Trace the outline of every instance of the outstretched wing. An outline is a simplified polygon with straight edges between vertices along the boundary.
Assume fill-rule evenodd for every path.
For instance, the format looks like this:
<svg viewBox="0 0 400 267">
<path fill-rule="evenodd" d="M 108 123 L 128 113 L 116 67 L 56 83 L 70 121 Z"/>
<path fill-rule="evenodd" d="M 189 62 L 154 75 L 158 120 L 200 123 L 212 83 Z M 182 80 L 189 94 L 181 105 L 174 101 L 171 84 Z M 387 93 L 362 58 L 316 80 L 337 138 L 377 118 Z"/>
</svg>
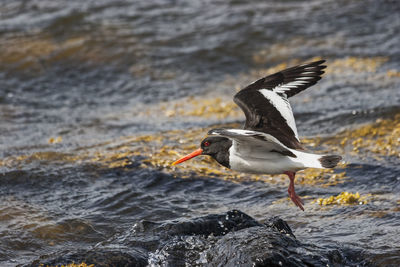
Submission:
<svg viewBox="0 0 400 267">
<path fill-rule="evenodd" d="M 265 157 L 265 152 L 275 152 L 287 156 L 296 158 L 297 156 L 288 148 L 277 139 L 274 137 L 266 133 L 249 130 L 235 129 L 213 129 L 208 132 L 208 135 L 213 135 L 220 136 L 228 138 L 232 140 L 235 151 L 243 156 L 258 157 L 260 158 Z"/>
<path fill-rule="evenodd" d="M 234 102 L 242 109 L 245 114 L 246 118 L 244 129 L 253 130 L 266 133 L 276 137 L 281 142 L 289 148 L 298 149 L 302 149 L 298 136 L 297 130 L 291 107 L 289 103 L 288 98 L 300 92 L 313 85 L 319 80 L 324 72 L 323 70 L 327 66 L 321 65 L 325 60 L 318 61 L 293 67 L 268 76 L 258 80 L 240 91 L 234 97 Z"/>
</svg>

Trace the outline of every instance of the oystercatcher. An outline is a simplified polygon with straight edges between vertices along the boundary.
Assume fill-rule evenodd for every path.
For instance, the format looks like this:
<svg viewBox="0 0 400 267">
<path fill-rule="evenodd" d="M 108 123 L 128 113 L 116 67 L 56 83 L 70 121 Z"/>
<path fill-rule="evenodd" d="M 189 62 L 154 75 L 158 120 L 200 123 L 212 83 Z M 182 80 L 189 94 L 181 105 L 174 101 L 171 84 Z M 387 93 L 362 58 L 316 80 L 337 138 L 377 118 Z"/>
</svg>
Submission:
<svg viewBox="0 0 400 267">
<path fill-rule="evenodd" d="M 302 199 L 295 192 L 294 182 L 296 172 L 308 168 L 334 168 L 341 159 L 339 155 L 319 155 L 305 152 L 300 142 L 292 110 L 287 99 L 315 84 L 320 80 L 326 66 L 322 65 L 326 60 L 321 60 L 310 63 L 292 67 L 260 79 L 241 90 L 234 97 L 234 101 L 244 112 L 246 119 L 244 129 L 213 129 L 208 132 L 209 136 L 202 140 L 200 148 L 176 161 L 171 164 L 176 165 L 199 155 L 209 155 L 222 165 L 233 170 L 246 173 L 263 174 L 287 174 L 290 180 L 288 191 L 290 197 L 294 204 L 304 211 Z"/>
</svg>

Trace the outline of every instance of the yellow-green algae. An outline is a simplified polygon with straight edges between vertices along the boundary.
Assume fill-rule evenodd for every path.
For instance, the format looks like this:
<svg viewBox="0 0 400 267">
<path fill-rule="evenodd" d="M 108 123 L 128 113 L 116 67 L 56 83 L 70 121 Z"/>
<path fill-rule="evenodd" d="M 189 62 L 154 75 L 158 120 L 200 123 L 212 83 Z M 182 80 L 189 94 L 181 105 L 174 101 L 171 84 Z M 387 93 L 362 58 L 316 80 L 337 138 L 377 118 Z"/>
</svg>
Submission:
<svg viewBox="0 0 400 267">
<path fill-rule="evenodd" d="M 56 137 L 55 138 L 53 137 L 49 138 L 48 143 L 50 144 L 54 144 L 61 143 L 62 141 L 62 137 L 60 136 Z"/>
<path fill-rule="evenodd" d="M 140 108 L 139 114 L 146 116 L 150 116 L 151 114 L 155 114 L 167 117 L 178 117 L 187 116 L 220 119 L 228 118 L 233 119 L 245 118 L 239 107 L 233 102 L 232 97 L 235 91 L 238 91 L 261 77 L 280 71 L 288 67 L 303 63 L 323 59 L 320 57 L 314 57 L 306 60 L 297 59 L 285 60 L 281 63 L 265 68 L 255 68 L 245 72 L 233 75 L 228 75 L 219 82 L 213 84 L 204 90 L 214 92 L 213 88 L 224 88 L 232 90 L 232 94 L 224 95 L 207 94 L 199 96 L 189 96 L 175 101 L 171 101 L 155 105 L 148 105 Z M 378 73 L 377 71 L 384 63 L 388 61 L 388 57 L 347 57 L 343 58 L 330 59 L 325 70 L 326 75 L 339 75 L 348 74 L 350 75 L 367 74 L 368 79 L 379 80 L 385 79 L 385 77 L 392 78 L 398 76 L 398 70 L 391 70 L 386 73 Z M 313 99 L 303 98 L 304 103 Z"/>
<path fill-rule="evenodd" d="M 220 119 L 231 117 L 237 118 L 243 115 L 241 111 L 232 100 L 232 97 L 214 96 L 203 95 L 200 97 L 187 97 L 178 101 L 165 103 L 161 105 L 162 114 L 168 117 L 181 116 L 192 116 L 208 118 L 213 117 Z M 327 75 L 341 75 L 344 73 L 369 73 L 369 75 L 375 74 L 378 68 L 388 61 L 388 57 L 348 57 L 330 60 L 325 71 Z M 225 77 L 225 79 L 219 83 L 211 85 L 214 87 L 228 87 L 238 91 L 243 88 L 248 84 L 260 78 L 282 70 L 288 67 L 303 63 L 323 59 L 319 57 L 315 57 L 308 60 L 293 59 L 267 68 L 260 68 L 252 69 L 248 72 Z M 398 71 L 394 70 L 389 70 L 386 75 L 389 77 L 398 77 Z"/>
<path fill-rule="evenodd" d="M 98 58 L 95 52 L 86 51 L 85 44 L 87 37 L 82 36 L 69 39 L 62 42 L 58 42 L 51 38 L 51 36 L 45 35 L 40 36 L 17 36 L 6 39 L 3 38 L 0 47 L 0 60 L 5 64 L 14 66 L 14 70 L 21 70 L 28 69 L 31 71 L 42 71 L 44 66 L 43 63 L 59 60 L 72 55 L 76 56 L 80 51 L 79 56 L 87 60 Z"/>
<path fill-rule="evenodd" d="M 297 36 L 292 38 L 287 39 L 283 42 L 278 43 L 274 44 L 269 44 L 265 47 L 261 47 L 258 51 L 254 52 L 252 57 L 253 63 L 261 65 L 272 62 L 282 62 L 294 57 L 299 54 L 304 50 L 308 50 L 309 47 L 321 47 L 329 49 L 332 46 L 336 47 L 340 47 L 344 45 L 345 40 L 342 36 L 336 35 L 331 37 L 324 36 L 324 38 L 318 38 L 308 39 L 301 36 Z"/>
<path fill-rule="evenodd" d="M 240 109 L 233 101 L 232 96 L 234 92 L 239 90 L 255 80 L 270 74 L 272 74 L 286 68 L 290 65 L 298 64 L 302 61 L 299 60 L 293 60 L 289 63 L 283 63 L 267 68 L 252 70 L 248 73 L 245 73 L 233 76 L 227 76 L 222 82 L 211 85 L 214 87 L 226 87 L 233 88 L 233 92 L 232 95 L 226 96 L 204 95 L 197 97 L 192 96 L 173 102 L 164 103 L 160 105 L 161 114 L 168 117 L 183 116 L 192 116 L 196 117 L 224 119 L 225 118 L 244 118 L 243 112 Z M 154 109 L 154 106 L 149 108 Z"/>
<path fill-rule="evenodd" d="M 333 147 L 343 154 L 350 149 L 350 153 L 357 155 L 366 155 L 371 154 L 376 158 L 380 159 L 384 156 L 388 156 L 400 158 L 400 113 L 388 119 L 377 119 L 374 123 L 363 125 L 357 128 L 343 131 L 330 138 L 318 138 L 315 142 L 319 145 L 328 145 L 330 146 L 339 144 L 340 146 Z"/>
<path fill-rule="evenodd" d="M 29 70 L 30 73 L 41 73 L 45 71 L 47 65 L 56 62 L 60 62 L 66 59 L 71 59 L 82 62 L 102 63 L 103 64 L 113 62 L 117 57 L 122 58 L 126 55 L 116 49 L 112 50 L 112 46 L 108 46 L 106 40 L 102 39 L 94 38 L 86 33 L 77 33 L 69 38 L 65 39 L 61 39 L 53 36 L 50 32 L 47 33 L 34 35 L 24 34 L 15 34 L 11 36 L 5 36 L 0 39 L 0 60 L 2 63 L 0 69 L 6 68 L 18 71 Z M 117 39 L 116 33 L 118 29 L 110 25 L 100 25 L 98 31 L 104 36 L 113 36 Z M 139 39 L 130 38 L 130 45 L 135 47 L 135 54 L 138 54 L 149 49 L 146 45 L 142 44 Z M 134 68 L 142 68 L 140 63 L 136 63 Z M 153 73 L 150 69 L 149 74 Z"/>
<path fill-rule="evenodd" d="M 312 203 L 317 203 L 322 206 L 335 205 L 360 205 L 368 203 L 367 198 L 371 196 L 370 194 L 369 194 L 362 196 L 357 192 L 356 193 L 342 192 L 336 196 L 332 196 L 325 198 L 320 198 L 313 201 Z"/>
<path fill-rule="evenodd" d="M 308 62 L 317 59 L 321 59 L 319 57 L 303 61 L 296 59 L 292 59 L 300 51 L 305 50 L 309 47 L 321 47 L 329 50 L 330 46 L 339 47 L 345 45 L 345 39 L 341 36 L 338 35 L 326 38 L 305 39 L 304 37 L 296 37 L 286 40 L 282 43 L 276 43 L 260 49 L 253 54 L 252 59 L 254 64 L 263 65 L 268 63 L 285 62 L 290 66 L 304 62 Z M 346 57 L 342 58 L 329 60 L 327 71 L 327 73 L 348 73 L 349 71 L 354 72 L 375 72 L 377 68 L 387 61 L 388 57 Z"/>
<path fill-rule="evenodd" d="M 396 77 L 396 78 L 400 77 L 400 71 L 393 69 L 389 70 L 388 70 L 386 74 L 388 77 L 392 78 Z"/>
<path fill-rule="evenodd" d="M 74 153 L 46 152 L 39 152 L 27 155 L 6 158 L 0 161 L 0 167 L 8 162 L 8 165 L 21 165 L 35 161 L 60 162 L 72 163 L 78 161 L 88 161 L 103 168 L 123 168 L 132 164 L 135 156 L 140 156 L 144 158 L 141 163 L 144 168 L 155 168 L 172 173 L 177 177 L 190 177 L 193 173 L 202 174 L 208 177 L 216 177 L 237 182 L 247 180 L 257 180 L 269 183 L 287 185 L 287 177 L 283 175 L 270 176 L 266 175 L 253 175 L 238 173 L 226 169 L 207 156 L 197 158 L 177 166 L 170 166 L 171 162 L 197 148 L 207 129 L 200 128 L 184 131 L 175 130 L 153 135 L 145 135 L 130 137 L 123 137 L 114 142 L 106 142 L 97 146 L 77 149 Z M 308 146 L 316 146 L 328 150 L 346 153 L 344 147 L 350 147 L 353 153 L 359 154 L 365 150 L 370 152 L 377 156 L 399 156 L 400 126 L 400 113 L 389 119 L 379 119 L 371 124 L 363 125 L 358 128 L 344 131 L 332 137 L 324 137 L 306 138 L 301 141 Z M 346 164 L 340 164 L 337 170 L 307 169 L 298 173 L 296 180 L 297 184 L 317 186 L 330 186 L 345 182 L 348 178 L 344 169 Z M 314 200 L 322 206 L 336 205 L 365 204 L 369 195 L 361 196 L 357 193 L 343 192 L 336 196 Z M 237 127 L 237 125 L 231 125 L 228 127 Z"/>
<path fill-rule="evenodd" d="M 0 52 L 1 70 L 5 69 L 9 71 L 27 71 L 31 74 L 39 75 L 45 72 L 48 65 L 58 62 L 62 62 L 66 59 L 87 63 L 102 64 L 107 64 L 126 57 L 126 52 L 115 46 L 115 41 L 112 46 L 103 38 L 98 38 L 86 33 L 76 33 L 70 37 L 61 39 L 52 35 L 50 30 L 50 32 L 35 35 L 23 34 L 16 34 L 0 38 Z M 136 51 L 129 56 L 139 58 L 128 70 L 133 76 L 138 77 L 147 76 L 157 80 L 165 80 L 174 79 L 178 74 L 172 70 L 156 69 L 150 62 L 141 60 L 144 53 L 152 48 L 139 40 L 139 38 L 130 37 L 129 42 L 130 47 Z M 103 36 L 108 36 L 110 40 L 117 40 L 122 37 L 116 33 L 120 30 L 111 25 L 98 25 L 97 33 L 99 33 Z M 120 46 L 127 40 L 120 40 Z"/>
<path fill-rule="evenodd" d="M 232 98 L 213 97 L 211 98 L 189 97 L 183 101 L 177 102 L 171 105 L 170 103 L 161 105 L 161 109 L 163 110 L 165 115 L 169 117 L 178 116 L 193 116 L 209 118 L 211 117 L 215 117 L 219 119 L 230 117 L 239 117 L 242 113 L 239 108 L 232 100 Z"/>
<path fill-rule="evenodd" d="M 273 177 L 265 175 L 253 175 L 237 173 L 220 166 L 208 156 L 201 156 L 176 166 L 170 166 L 171 162 L 197 148 L 200 142 L 205 136 L 208 129 L 198 128 L 184 131 L 180 130 L 168 131 L 153 135 L 146 135 L 127 137 L 122 137 L 116 140 L 102 143 L 94 146 L 84 147 L 65 153 L 55 151 L 51 151 L 36 152 L 29 155 L 24 155 L 7 157 L 0 160 L 0 167 L 21 168 L 26 164 L 39 161 L 48 164 L 58 162 L 62 163 L 91 162 L 101 168 L 123 168 L 131 165 L 138 155 L 142 158 L 139 163 L 144 167 L 156 168 L 174 174 L 178 177 L 188 177 L 195 173 L 236 181 L 249 180 L 260 180 L 270 183 L 287 184 L 287 177 L 283 175 Z M 309 147 L 317 147 L 321 154 L 329 151 L 344 155 L 350 151 L 359 157 L 368 152 L 376 157 L 386 156 L 399 157 L 400 149 L 400 113 L 391 118 L 378 120 L 371 124 L 363 125 L 358 128 L 344 131 L 329 137 L 303 138 L 302 142 Z M 325 186 L 335 185 L 346 181 L 345 165 L 340 165 L 336 170 L 307 169 L 298 173 L 296 180 L 298 184 Z M 223 127 L 239 127 L 235 123 Z M 219 124 L 213 127 L 220 127 Z"/>
<path fill-rule="evenodd" d="M 176 166 L 171 166 L 171 163 L 178 158 L 198 148 L 199 143 L 205 136 L 207 129 L 199 129 L 181 131 L 170 131 L 161 133 L 157 135 L 145 135 L 134 137 L 123 137 L 113 143 L 107 143 L 92 147 L 82 148 L 69 153 L 63 153 L 54 151 L 40 152 L 36 152 L 29 155 L 25 155 L 10 157 L 0 160 L 0 167 L 21 168 L 26 164 L 38 161 L 48 164 L 55 163 L 65 163 L 90 162 L 97 165 L 101 168 L 123 168 L 132 164 L 136 156 L 144 157 L 140 162 L 143 167 L 148 167 L 160 169 L 172 173 L 178 177 L 189 177 L 194 173 L 196 173 L 211 177 L 217 177 L 234 181 L 253 180 L 259 180 L 271 183 L 276 183 L 287 184 L 287 177 L 284 175 L 277 175 L 273 177 L 265 175 L 253 175 L 234 172 L 223 167 L 207 156 L 201 156 Z M 297 183 L 303 184 L 327 186 L 344 182 L 346 178 L 345 173 L 342 168 L 340 171 L 313 169 L 309 169 L 298 173 L 297 178 Z M 107 144 L 107 148 L 103 147 Z"/>
<path fill-rule="evenodd" d="M 370 75 L 375 73 L 383 64 L 390 59 L 386 57 L 347 57 L 341 58 L 331 59 L 326 63 L 327 67 L 324 75 L 343 75 L 344 73 L 348 74 L 367 73 Z M 282 70 L 288 67 L 293 66 L 304 63 L 323 59 L 320 57 L 314 57 L 307 60 L 292 59 L 283 63 L 278 64 L 269 68 L 259 68 L 252 70 L 248 73 L 240 76 L 235 76 L 236 81 L 241 80 L 253 81 L 260 78 L 265 76 Z M 397 77 L 398 71 L 394 70 L 389 70 L 386 75 L 389 77 Z"/>
<path fill-rule="evenodd" d="M 123 168 L 130 165 L 136 156 L 140 156 L 144 158 L 140 163 L 145 167 L 157 168 L 175 174 L 180 177 L 189 177 L 193 172 L 205 175 L 238 181 L 243 180 L 260 180 L 271 183 L 287 183 L 287 178 L 283 174 L 274 177 L 237 173 L 226 169 L 218 164 L 209 157 L 201 156 L 190 161 L 176 166 L 170 166 L 171 162 L 197 148 L 200 142 L 205 136 L 207 129 L 200 129 L 181 131 L 176 130 L 165 132 L 155 135 L 145 135 L 133 137 L 125 137 L 113 142 L 109 142 L 92 147 L 84 148 L 68 153 L 64 153 L 52 151 L 38 152 L 28 155 L 9 157 L 0 160 L 0 167 L 21 167 L 25 164 L 37 161 L 50 162 L 62 162 L 73 163 L 78 161 L 85 162 L 90 162 L 104 168 Z M 312 145 L 324 148 L 328 151 L 336 151 L 341 154 L 347 152 L 344 148 L 349 146 L 353 152 L 358 155 L 362 151 L 366 150 L 377 156 L 385 155 L 399 157 L 400 119 L 400 113 L 391 119 L 381 119 L 372 124 L 362 126 L 356 129 L 344 131 L 332 137 L 326 138 L 309 138 L 301 140 L 307 145 Z M 329 186 L 345 182 L 347 178 L 344 169 L 345 165 L 341 165 L 337 170 L 308 169 L 298 173 L 296 180 L 298 184 Z M 107 144 L 107 149 L 103 148 Z"/>
<path fill-rule="evenodd" d="M 330 60 L 328 66 L 326 70 L 326 75 L 333 74 L 338 74 L 349 73 L 349 71 L 352 73 L 364 72 L 375 73 L 379 67 L 383 64 L 388 61 L 388 57 L 346 57 L 340 59 Z"/>
<path fill-rule="evenodd" d="M 184 131 L 178 130 L 164 132 L 153 135 L 130 136 L 88 147 L 82 147 L 69 153 L 62 153 L 53 151 L 43 152 L 37 152 L 30 155 L 25 155 L 10 157 L 0 160 L 0 166 L 21 168 L 25 164 L 39 161 L 47 164 L 56 163 L 65 163 L 88 162 L 94 164 L 99 168 L 117 168 L 121 170 L 132 165 L 134 160 L 138 160 L 143 168 L 154 168 L 171 173 L 176 177 L 182 178 L 191 177 L 194 173 L 210 177 L 229 180 L 234 182 L 249 181 L 260 181 L 273 184 L 287 185 L 289 179 L 284 175 L 253 175 L 234 172 L 223 167 L 207 156 L 201 156 L 176 166 L 170 166 L 174 160 L 197 149 L 200 142 L 204 137 L 208 129 L 198 128 Z M 364 155 L 365 150 L 376 157 L 389 156 L 399 157 L 400 125 L 400 113 L 391 118 L 379 119 L 371 124 L 363 125 L 357 128 L 344 131 L 330 137 L 303 138 L 302 142 L 309 147 L 317 147 L 323 153 L 329 151 L 344 155 L 349 151 L 359 157 Z M 341 163 L 335 170 L 327 169 L 308 169 L 298 172 L 295 184 L 325 187 L 332 186 L 345 182 L 350 178 L 346 176 L 345 164 Z M 344 193 L 324 199 L 320 199 L 313 201 L 325 206 L 333 205 L 362 204 L 367 203 L 367 196 Z M 224 127 L 238 127 L 238 125 L 232 124 Z M 312 197 L 302 196 L 306 199 Z"/>
</svg>

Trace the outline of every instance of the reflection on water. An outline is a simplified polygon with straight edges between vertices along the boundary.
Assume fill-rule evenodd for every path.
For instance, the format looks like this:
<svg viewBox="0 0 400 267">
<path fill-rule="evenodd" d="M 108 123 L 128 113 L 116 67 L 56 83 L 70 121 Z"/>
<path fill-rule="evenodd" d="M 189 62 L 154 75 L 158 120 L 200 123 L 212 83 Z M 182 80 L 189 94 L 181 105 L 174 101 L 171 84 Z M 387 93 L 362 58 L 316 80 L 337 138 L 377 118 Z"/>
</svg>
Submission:
<svg viewBox="0 0 400 267">
<path fill-rule="evenodd" d="M 400 261 L 399 234 L 399 205 L 400 89 L 399 5 L 394 1 L 258 1 L 250 3 L 243 1 L 223 1 L 189 2 L 156 0 L 152 1 L 98 1 L 94 2 L 33 0 L 29 1 L 5 1 L 0 8 L 0 115 L 0 196 L 0 260 L 4 266 L 29 263 L 41 256 L 87 248 L 107 241 L 115 247 L 130 247 L 124 237 L 136 223 L 146 220 L 158 223 L 239 209 L 261 221 L 273 215 L 278 215 L 289 222 L 299 240 L 329 248 L 336 245 L 363 251 L 368 262 L 380 265 L 394 264 Z M 169 163 L 197 146 L 209 128 L 216 126 L 240 126 L 244 117 L 230 99 L 236 91 L 258 78 L 295 64 L 319 58 L 327 59 L 327 72 L 317 85 L 291 99 L 300 134 L 308 149 L 320 152 L 333 151 L 344 155 L 345 161 L 336 171 L 307 170 L 298 176 L 298 192 L 306 202 L 304 213 L 290 204 L 286 194 L 287 180 L 282 176 L 251 176 L 225 170 L 208 159 L 197 159 L 178 168 L 169 167 Z M 345 205 L 327 205 L 346 197 Z"/>
</svg>

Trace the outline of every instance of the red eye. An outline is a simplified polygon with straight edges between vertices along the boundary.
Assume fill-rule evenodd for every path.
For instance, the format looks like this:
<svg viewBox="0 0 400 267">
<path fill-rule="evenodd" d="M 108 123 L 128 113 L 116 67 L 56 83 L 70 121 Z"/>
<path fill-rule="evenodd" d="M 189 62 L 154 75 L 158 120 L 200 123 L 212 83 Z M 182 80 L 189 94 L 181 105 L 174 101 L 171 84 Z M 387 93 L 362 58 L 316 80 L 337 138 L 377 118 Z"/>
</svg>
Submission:
<svg viewBox="0 0 400 267">
<path fill-rule="evenodd" d="M 203 145 L 206 147 L 207 147 L 211 144 L 210 143 L 206 141 L 206 143 L 205 141 Z"/>
</svg>

